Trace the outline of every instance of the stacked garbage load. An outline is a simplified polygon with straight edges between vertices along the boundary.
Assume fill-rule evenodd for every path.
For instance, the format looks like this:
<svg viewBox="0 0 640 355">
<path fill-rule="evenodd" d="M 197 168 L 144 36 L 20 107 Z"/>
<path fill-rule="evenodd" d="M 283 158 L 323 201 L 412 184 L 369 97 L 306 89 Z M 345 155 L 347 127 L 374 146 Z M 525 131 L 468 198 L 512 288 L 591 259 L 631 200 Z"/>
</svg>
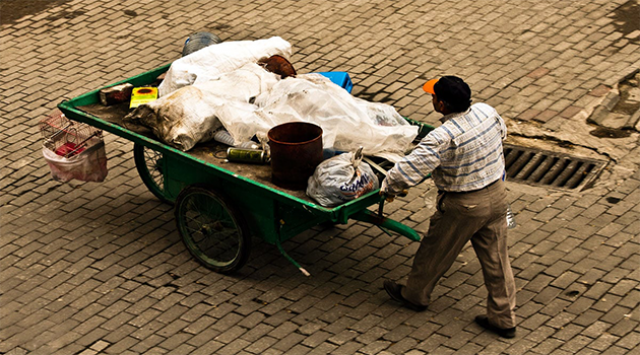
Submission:
<svg viewBox="0 0 640 355">
<path fill-rule="evenodd" d="M 223 129 L 228 131 L 235 144 L 249 141 L 253 136 L 264 137 L 271 128 L 287 122 L 309 122 L 322 127 L 324 148 L 348 152 L 362 147 L 367 155 L 379 156 L 394 161 L 401 157 L 418 133 L 418 128 L 407 123 L 392 106 L 380 103 L 374 103 L 355 97 L 320 74 L 304 74 L 286 75 L 265 65 L 265 60 L 275 56 L 290 60 L 292 52 L 291 44 L 278 36 L 267 39 L 217 43 L 187 55 L 173 62 L 159 88 L 159 99 L 139 106 L 123 120 L 129 127 L 140 125 L 150 128 L 157 137 L 166 143 L 183 151 L 188 151 L 198 143 L 211 140 L 215 133 Z"/>
</svg>

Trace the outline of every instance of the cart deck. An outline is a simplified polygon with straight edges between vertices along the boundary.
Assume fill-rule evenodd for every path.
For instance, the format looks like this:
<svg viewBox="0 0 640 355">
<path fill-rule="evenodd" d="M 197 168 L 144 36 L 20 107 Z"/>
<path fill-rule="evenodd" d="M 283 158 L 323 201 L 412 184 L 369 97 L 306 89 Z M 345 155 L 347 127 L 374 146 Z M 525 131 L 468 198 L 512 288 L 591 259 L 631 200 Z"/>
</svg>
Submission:
<svg viewBox="0 0 640 355">
<path fill-rule="evenodd" d="M 228 161 L 225 156 L 216 155 L 217 153 L 225 151 L 229 146 L 212 140 L 212 141 L 197 144 L 194 148 L 186 152 L 180 152 L 190 156 L 194 159 L 216 166 L 235 174 L 256 182 L 269 188 L 276 190 L 312 204 L 316 204 L 313 200 L 307 196 L 304 190 L 291 190 L 275 185 L 271 180 L 271 167 L 267 164 L 259 164 L 237 163 Z M 126 129 L 122 122 L 122 118 L 129 113 L 128 103 L 109 106 L 105 106 L 99 103 L 96 103 L 88 105 L 76 107 L 80 110 L 107 123 L 121 127 Z M 145 132 L 135 133 L 149 140 L 147 143 L 153 143 L 171 148 L 161 142 L 149 131 Z"/>
</svg>

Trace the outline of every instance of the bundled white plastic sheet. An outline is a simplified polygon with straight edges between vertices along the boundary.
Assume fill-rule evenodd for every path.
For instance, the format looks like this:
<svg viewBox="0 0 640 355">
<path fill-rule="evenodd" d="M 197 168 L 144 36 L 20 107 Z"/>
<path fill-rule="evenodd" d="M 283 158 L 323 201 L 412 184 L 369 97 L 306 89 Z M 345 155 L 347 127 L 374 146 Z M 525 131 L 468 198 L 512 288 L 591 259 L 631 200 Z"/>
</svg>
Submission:
<svg viewBox="0 0 640 355">
<path fill-rule="evenodd" d="M 255 100 L 255 111 L 250 116 L 245 113 L 234 115 L 232 111 L 227 115 L 218 116 L 222 123 L 236 141 L 246 141 L 258 132 L 265 133 L 271 128 L 283 123 L 297 121 L 318 124 L 323 130 L 323 147 L 343 151 L 354 151 L 362 146 L 369 155 L 381 156 L 391 161 L 399 160 L 418 133 L 418 127 L 410 125 L 392 106 L 380 103 L 374 103 L 354 97 L 345 90 L 320 74 L 305 74 L 277 81 L 267 92 L 263 91 Z"/>
<path fill-rule="evenodd" d="M 237 69 L 248 63 L 255 63 L 262 59 L 275 55 L 279 55 L 287 59 L 291 57 L 292 49 L 290 43 L 278 36 L 252 41 L 237 41 L 225 42 L 209 46 L 174 61 L 167 72 L 165 78 L 159 87 L 159 97 L 164 96 L 182 87 L 211 80 L 215 80 L 221 75 Z"/>
<path fill-rule="evenodd" d="M 183 151 L 187 151 L 200 142 L 205 142 L 212 139 L 215 132 L 222 127 L 219 117 L 223 117 L 227 120 L 235 120 L 242 121 L 244 117 L 252 116 L 256 106 L 249 103 L 263 91 L 269 90 L 278 80 L 276 75 L 268 72 L 255 63 L 249 63 L 238 69 L 220 75 L 217 79 L 199 82 L 193 85 L 183 87 L 155 101 L 140 106 L 124 118 L 124 123 L 129 129 L 139 125 L 150 128 L 156 136 L 168 144 Z"/>
<path fill-rule="evenodd" d="M 283 79 L 278 75 L 270 73 L 255 63 L 274 54 L 288 58 L 291 54 L 291 45 L 278 36 L 265 40 L 234 42 L 226 42 L 209 46 L 175 61 L 172 65 L 160 87 L 160 99 L 140 106 L 124 118 L 124 124 L 133 131 L 137 125 L 150 128 L 157 137 L 166 143 L 184 151 L 191 149 L 195 144 L 212 139 L 214 132 L 224 126 L 236 143 L 249 141 L 254 135 L 265 136 L 268 130 L 280 124 L 294 121 L 309 122 L 319 125 L 323 130 L 323 147 L 343 151 L 353 151 L 362 146 L 368 154 L 383 157 L 391 161 L 399 160 L 418 133 L 418 128 L 407 123 L 391 105 L 370 102 L 355 97 L 320 74 L 304 74 Z"/>
</svg>

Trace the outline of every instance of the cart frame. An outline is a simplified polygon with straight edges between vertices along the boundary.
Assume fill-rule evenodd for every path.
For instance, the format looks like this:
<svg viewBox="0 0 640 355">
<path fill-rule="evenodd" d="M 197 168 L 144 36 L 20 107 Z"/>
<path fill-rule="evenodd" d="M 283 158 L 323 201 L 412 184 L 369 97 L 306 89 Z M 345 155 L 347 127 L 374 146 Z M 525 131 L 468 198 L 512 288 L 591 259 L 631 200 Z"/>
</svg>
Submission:
<svg viewBox="0 0 640 355">
<path fill-rule="evenodd" d="M 223 168 L 209 161 L 171 147 L 159 141 L 83 111 L 80 107 L 98 103 L 100 88 L 59 104 L 59 109 L 70 119 L 88 124 L 133 142 L 135 163 L 142 180 L 152 193 L 165 202 L 175 203 L 176 222 L 183 241 L 193 256 L 209 268 L 222 273 L 238 270 L 247 260 L 250 248 L 251 235 L 258 237 L 277 247 L 281 253 L 304 273 L 309 274 L 286 253 L 281 243 L 314 226 L 326 223 L 345 224 L 351 219 L 372 223 L 386 230 L 392 230 L 415 241 L 420 240 L 420 236 L 415 230 L 391 219 L 383 217 L 368 210 L 369 206 L 382 202 L 378 189 L 352 201 L 333 208 L 326 208 Z M 223 228 L 226 234 L 233 234 L 231 238 L 235 254 L 219 262 L 199 243 L 221 237 Z M 168 70 L 169 64 L 108 86 L 109 87 L 123 83 L 130 83 L 135 86 L 145 86 L 155 81 L 158 76 Z M 155 167 L 160 170 L 162 181 L 159 185 L 151 175 L 145 156 L 146 151 L 156 152 Z M 203 222 L 196 227 L 188 226 L 194 218 Z M 426 125 L 421 125 L 421 134 L 433 128 Z"/>
</svg>

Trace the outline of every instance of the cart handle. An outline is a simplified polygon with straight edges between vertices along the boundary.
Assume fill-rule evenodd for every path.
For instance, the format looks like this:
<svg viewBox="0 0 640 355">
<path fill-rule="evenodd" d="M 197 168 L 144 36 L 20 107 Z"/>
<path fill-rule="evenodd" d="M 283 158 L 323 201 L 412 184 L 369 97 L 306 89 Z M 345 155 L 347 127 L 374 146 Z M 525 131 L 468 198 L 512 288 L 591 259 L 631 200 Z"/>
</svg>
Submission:
<svg viewBox="0 0 640 355">
<path fill-rule="evenodd" d="M 373 212 L 365 209 L 354 214 L 349 217 L 352 219 L 373 224 L 396 232 L 414 241 L 420 241 L 421 237 L 419 233 L 413 229 L 401 223 L 386 217 L 381 217 Z"/>
</svg>

